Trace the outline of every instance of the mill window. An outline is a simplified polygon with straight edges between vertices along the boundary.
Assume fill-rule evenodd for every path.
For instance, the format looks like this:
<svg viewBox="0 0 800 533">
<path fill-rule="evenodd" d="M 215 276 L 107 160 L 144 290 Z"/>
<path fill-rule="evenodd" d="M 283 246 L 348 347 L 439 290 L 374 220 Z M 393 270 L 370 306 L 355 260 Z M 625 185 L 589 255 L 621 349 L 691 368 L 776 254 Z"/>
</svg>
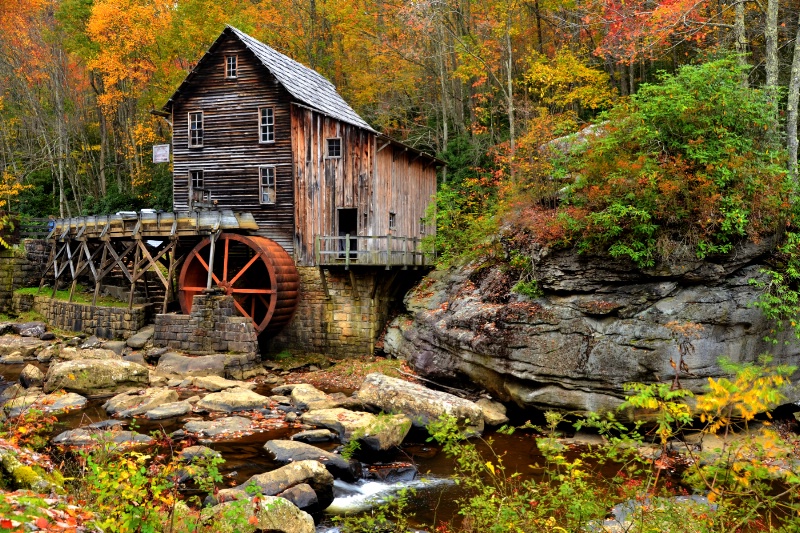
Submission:
<svg viewBox="0 0 800 533">
<path fill-rule="evenodd" d="M 259 139 L 261 143 L 270 143 L 274 142 L 274 109 L 271 107 L 263 107 L 259 109 Z"/>
<path fill-rule="evenodd" d="M 276 204 L 275 172 L 275 166 L 262 166 L 260 169 L 260 204 Z"/>
<path fill-rule="evenodd" d="M 203 112 L 191 112 L 188 114 L 189 132 L 189 136 L 188 143 L 189 147 L 203 147 Z"/>
<path fill-rule="evenodd" d="M 238 64 L 236 55 L 226 55 L 225 58 L 225 78 L 236 78 L 238 73 Z"/>
<path fill-rule="evenodd" d="M 210 198 L 210 193 L 204 186 L 204 171 L 201 169 L 194 169 L 189 170 L 190 202 L 192 208 L 201 206 L 209 202 Z"/>
<path fill-rule="evenodd" d="M 341 158 L 341 151 L 342 147 L 341 142 L 341 138 L 327 138 L 327 147 L 326 156 L 329 158 Z"/>
<path fill-rule="evenodd" d="M 426 228 L 425 219 L 420 217 L 419 222 L 419 229 L 420 235 L 425 235 L 426 233 Z"/>
<path fill-rule="evenodd" d="M 388 223 L 389 230 L 394 230 L 396 227 L 396 214 L 390 211 L 389 216 L 389 225 Z"/>
</svg>

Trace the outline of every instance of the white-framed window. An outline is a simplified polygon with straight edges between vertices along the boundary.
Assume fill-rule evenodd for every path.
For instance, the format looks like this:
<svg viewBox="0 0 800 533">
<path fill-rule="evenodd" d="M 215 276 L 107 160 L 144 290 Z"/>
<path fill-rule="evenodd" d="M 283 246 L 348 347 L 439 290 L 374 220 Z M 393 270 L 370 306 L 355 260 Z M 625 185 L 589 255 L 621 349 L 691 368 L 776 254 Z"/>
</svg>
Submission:
<svg viewBox="0 0 800 533">
<path fill-rule="evenodd" d="M 341 138 L 326 138 L 326 158 L 341 158 L 342 152 L 342 143 Z"/>
<path fill-rule="evenodd" d="M 238 72 L 238 57 L 235 55 L 225 55 L 225 78 L 237 78 Z"/>
<path fill-rule="evenodd" d="M 259 143 L 272 143 L 275 141 L 274 134 L 274 108 L 270 107 L 261 107 L 259 110 Z"/>
<path fill-rule="evenodd" d="M 388 226 L 389 230 L 394 230 L 396 227 L 396 215 L 394 212 L 390 212 L 389 215 L 389 222 Z"/>
<path fill-rule="evenodd" d="M 203 125 L 203 111 L 188 112 L 188 147 L 203 147 L 203 132 L 204 134 Z"/>
<path fill-rule="evenodd" d="M 193 169 L 189 171 L 190 179 L 190 185 L 192 189 L 204 189 L 204 171 L 201 169 Z"/>
<path fill-rule="evenodd" d="M 275 166 L 261 166 L 259 169 L 260 178 L 259 195 L 259 200 L 261 204 L 276 204 L 276 184 Z"/>
</svg>

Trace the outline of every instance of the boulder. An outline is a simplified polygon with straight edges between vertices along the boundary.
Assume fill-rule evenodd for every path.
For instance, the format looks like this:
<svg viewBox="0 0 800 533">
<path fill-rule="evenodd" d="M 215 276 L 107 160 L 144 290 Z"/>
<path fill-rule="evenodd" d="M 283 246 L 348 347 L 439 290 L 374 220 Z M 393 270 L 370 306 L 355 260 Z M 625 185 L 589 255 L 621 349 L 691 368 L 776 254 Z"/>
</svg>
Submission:
<svg viewBox="0 0 800 533">
<path fill-rule="evenodd" d="M 123 356 L 126 348 L 126 341 L 120 341 L 110 340 L 112 341 L 107 341 L 102 344 L 102 347 L 105 349 L 110 350 L 118 355 Z"/>
<path fill-rule="evenodd" d="M 327 428 L 338 433 L 341 443 L 346 443 L 355 438 L 372 451 L 384 451 L 400 445 L 412 426 L 411 420 L 404 414 L 376 416 L 370 413 L 350 411 L 342 408 L 309 411 L 300 418 L 304 424 Z"/>
<path fill-rule="evenodd" d="M 299 508 L 305 510 L 318 506 L 319 501 L 316 493 L 311 486 L 305 483 L 303 483 L 289 488 L 278 495 L 280 497 L 286 499 Z"/>
<path fill-rule="evenodd" d="M 299 432 L 291 436 L 291 440 L 308 443 L 329 442 L 337 438 L 337 435 L 328 429 L 319 429 L 315 430 L 308 430 Z"/>
<path fill-rule="evenodd" d="M 60 352 L 61 347 L 58 345 L 48 345 L 41 349 L 36 356 L 36 360 L 41 363 L 49 363 L 53 358 L 57 357 Z"/>
<path fill-rule="evenodd" d="M 22 364 L 25 362 L 25 358 L 21 352 L 17 351 L 0 357 L 0 364 Z"/>
<path fill-rule="evenodd" d="M 93 335 L 81 343 L 80 348 L 83 349 L 91 349 L 98 348 L 104 343 L 95 335 Z"/>
<path fill-rule="evenodd" d="M 152 409 L 147 410 L 144 414 L 145 417 L 151 420 L 160 420 L 182 416 L 188 414 L 192 409 L 192 405 L 186 401 L 181 401 L 179 402 L 168 403 Z"/>
<path fill-rule="evenodd" d="M 31 364 L 29 364 L 24 367 L 19 376 L 19 381 L 25 388 L 36 387 L 41 387 L 44 380 L 44 373 L 37 367 Z"/>
<path fill-rule="evenodd" d="M 499 426 L 508 423 L 509 419 L 506 415 L 506 407 L 502 404 L 485 398 L 481 398 L 475 402 L 481 410 L 483 414 L 485 423 L 490 426 Z"/>
<path fill-rule="evenodd" d="M 85 395 L 94 395 L 107 394 L 124 390 L 137 389 L 148 386 L 149 380 L 149 374 L 147 368 L 137 364 L 118 360 L 78 360 L 55 363 L 50 366 L 45 378 L 44 391 L 49 392 L 59 389 L 63 389 Z"/>
<path fill-rule="evenodd" d="M 301 485 L 306 485 L 313 491 L 317 499 L 317 503 L 305 508 L 313 512 L 324 510 L 334 500 L 334 477 L 325 466 L 315 460 L 298 460 L 275 470 L 253 476 L 242 484 L 231 489 L 222 489 L 217 496 L 220 502 L 248 496 L 248 487 L 256 486 L 261 494 L 270 496 L 280 494 L 294 487 Z"/>
<path fill-rule="evenodd" d="M 202 519 L 206 522 L 218 523 L 216 531 L 226 531 L 222 528 L 230 527 L 230 516 L 244 513 L 241 522 L 236 525 L 235 533 L 252 533 L 256 531 L 262 531 L 270 533 L 315 533 L 314 519 L 307 513 L 301 510 L 284 498 L 269 496 L 264 496 L 259 502 L 257 508 L 251 501 L 235 501 L 223 503 L 202 511 Z"/>
<path fill-rule="evenodd" d="M 7 412 L 9 417 L 15 417 L 20 415 L 30 409 L 35 409 L 47 413 L 55 413 L 84 408 L 88 399 L 75 393 L 65 393 L 61 392 L 50 394 L 44 394 L 39 390 L 30 389 L 29 394 L 8 400 L 3 406 L 3 410 Z"/>
<path fill-rule="evenodd" d="M 121 356 L 113 351 L 109 349 L 94 347 L 85 348 L 65 347 L 58 353 L 59 359 L 67 361 L 80 360 L 121 360 Z"/>
<path fill-rule="evenodd" d="M 166 388 L 150 388 L 140 392 L 125 392 L 117 395 L 106 401 L 102 406 L 109 415 L 116 416 L 123 418 L 128 418 L 139 415 L 163 405 L 178 401 L 178 394 L 173 390 Z"/>
<path fill-rule="evenodd" d="M 220 458 L 222 457 L 220 453 L 206 446 L 196 445 L 198 446 L 191 446 L 183 449 L 179 455 L 179 459 L 184 462 L 191 462 L 198 458 Z"/>
<path fill-rule="evenodd" d="M 136 432 L 112 429 L 108 430 L 84 428 L 80 428 L 72 430 L 66 431 L 53 438 L 52 442 L 56 445 L 82 447 L 98 445 L 127 448 L 150 445 L 153 441 L 152 437 L 145 435 Z"/>
<path fill-rule="evenodd" d="M 389 377 L 379 373 L 372 373 L 365 378 L 358 392 L 358 397 L 365 405 L 370 405 L 388 413 L 401 413 L 407 415 L 415 426 L 424 427 L 444 414 L 454 417 L 466 425 L 468 431 L 482 432 L 484 423 L 482 411 L 475 403 L 448 393 L 433 390 L 418 384 L 412 383 L 396 378 Z"/>
<path fill-rule="evenodd" d="M 308 384 L 297 384 L 292 387 L 290 395 L 293 404 L 300 409 L 307 410 L 328 409 L 337 407 L 338 403 L 331 399 L 328 395 Z"/>
<path fill-rule="evenodd" d="M 172 352 L 167 352 L 160 356 L 156 370 L 157 373 L 166 377 L 177 377 L 184 378 L 188 376 L 208 376 L 213 375 L 221 377 L 225 377 L 225 356 L 222 354 L 191 357 Z"/>
<path fill-rule="evenodd" d="M 20 336 L 25 337 L 39 338 L 46 332 L 46 324 L 42 322 L 27 322 L 25 323 L 15 324 L 14 328 Z"/>
<path fill-rule="evenodd" d="M 247 410 L 259 409 L 269 405 L 269 398 L 258 394 L 248 389 L 240 388 L 234 388 L 219 392 L 209 394 L 196 404 L 196 408 L 200 410 L 212 411 L 231 412 Z"/>
<path fill-rule="evenodd" d="M 233 388 L 242 388 L 252 390 L 257 386 L 253 383 L 235 380 L 231 380 L 217 376 L 200 376 L 192 379 L 192 386 L 214 392 L 220 391 Z"/>
<path fill-rule="evenodd" d="M 186 423 L 184 427 L 185 431 L 207 437 L 212 438 L 248 431 L 251 427 L 251 420 L 247 418 L 234 416 L 205 421 L 191 421 Z"/>
<path fill-rule="evenodd" d="M 510 291 L 516 281 L 501 264 L 472 264 L 432 273 L 404 299 L 408 312 L 391 322 L 385 337 L 385 352 L 408 361 L 420 375 L 441 382 L 463 380 L 485 389 L 504 403 L 513 402 L 524 408 L 557 409 L 582 412 L 615 410 L 625 399 L 625 383 L 671 381 L 675 373 L 671 363 L 679 362 L 678 343 L 670 322 L 703 324 L 693 350 L 682 359 L 690 371 L 679 376 L 683 387 L 700 394 L 711 379 L 727 375 L 717 361 L 723 356 L 740 363 L 755 361 L 762 353 L 771 353 L 775 364 L 797 365 L 800 360 L 800 348 L 790 328 L 773 334 L 776 325 L 752 304 L 763 290 L 749 283 L 750 279 L 765 279 L 761 270 L 774 242 L 767 238 L 758 244 L 744 244 L 731 253 L 699 261 L 690 250 L 686 257 L 645 270 L 612 258 L 578 254 L 573 250 L 534 249 L 531 254 L 542 295 L 534 300 Z M 764 340 L 767 334 L 777 338 L 775 345 Z M 800 392 L 793 390 L 790 402 L 799 399 Z"/>
<path fill-rule="evenodd" d="M 135 334 L 128 338 L 126 342 L 128 347 L 135 349 L 143 349 L 153 336 L 155 330 L 154 326 L 150 325 L 145 327 L 140 330 Z"/>
<path fill-rule="evenodd" d="M 351 462 L 338 455 L 304 443 L 287 440 L 270 440 L 263 447 L 277 464 L 285 464 L 306 460 L 319 461 L 336 477 L 348 481 L 354 481 L 360 474 L 360 465 L 355 461 Z"/>
<path fill-rule="evenodd" d="M 143 355 L 139 351 L 134 353 L 126 354 L 122 356 L 123 360 L 139 364 L 145 366 L 148 364 Z"/>
<path fill-rule="evenodd" d="M 24 360 L 31 360 L 35 359 L 38 352 L 50 343 L 37 339 L 39 338 L 10 336 L 0 336 L 0 359 L 10 354 L 18 352 Z"/>
</svg>

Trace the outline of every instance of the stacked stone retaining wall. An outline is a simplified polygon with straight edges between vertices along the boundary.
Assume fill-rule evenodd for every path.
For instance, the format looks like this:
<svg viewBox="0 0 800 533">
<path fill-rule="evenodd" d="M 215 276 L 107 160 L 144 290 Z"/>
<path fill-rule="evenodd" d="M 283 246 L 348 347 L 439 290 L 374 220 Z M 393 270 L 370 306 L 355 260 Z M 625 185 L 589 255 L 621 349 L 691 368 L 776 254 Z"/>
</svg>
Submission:
<svg viewBox="0 0 800 533">
<path fill-rule="evenodd" d="M 40 282 L 42 273 L 46 265 L 49 254 L 49 243 L 45 240 L 24 240 L 21 244 L 9 249 L 0 249 L 0 312 L 6 313 L 12 310 L 12 297 L 15 290 L 22 287 L 37 286 Z"/>
<path fill-rule="evenodd" d="M 221 352 L 246 353 L 258 353 L 257 337 L 252 321 L 247 317 L 236 316 L 233 298 L 226 295 L 194 295 L 191 315 L 165 314 L 156 315 L 155 324 L 154 344 L 194 354 L 207 354 Z"/>
<path fill-rule="evenodd" d="M 326 269 L 324 274 L 328 289 L 326 295 L 319 267 L 297 267 L 300 278 L 300 299 L 294 318 L 276 337 L 265 342 L 262 351 L 268 353 L 277 353 L 283 350 L 315 352 L 342 357 L 372 355 L 387 322 L 393 304 L 415 280 L 421 278 L 424 272 L 412 270 L 393 271 L 380 268 L 353 268 L 352 279 L 349 271 L 340 268 Z"/>
<path fill-rule="evenodd" d="M 137 306 L 132 309 L 115 307 L 94 306 L 87 304 L 73 303 L 52 299 L 46 295 L 13 294 L 13 310 L 17 313 L 33 310 L 42 315 L 51 327 L 96 335 L 102 338 L 121 338 L 126 339 L 148 324 L 149 314 L 149 306 Z"/>
</svg>

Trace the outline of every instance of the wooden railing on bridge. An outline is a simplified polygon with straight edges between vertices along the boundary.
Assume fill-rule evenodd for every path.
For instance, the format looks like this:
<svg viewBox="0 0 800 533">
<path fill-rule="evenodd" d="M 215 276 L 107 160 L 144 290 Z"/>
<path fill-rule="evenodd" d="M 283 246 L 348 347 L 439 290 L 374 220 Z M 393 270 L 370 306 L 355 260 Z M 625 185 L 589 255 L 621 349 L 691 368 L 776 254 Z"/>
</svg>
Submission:
<svg viewBox="0 0 800 533">
<path fill-rule="evenodd" d="M 388 235 L 378 236 L 363 236 L 346 234 L 342 236 L 315 236 L 315 256 L 316 264 L 320 266 L 344 266 L 348 269 L 351 265 L 384 266 L 388 269 L 395 267 L 433 267 L 435 262 L 435 252 L 424 248 L 422 239 L 414 237 L 404 237 Z"/>
</svg>

